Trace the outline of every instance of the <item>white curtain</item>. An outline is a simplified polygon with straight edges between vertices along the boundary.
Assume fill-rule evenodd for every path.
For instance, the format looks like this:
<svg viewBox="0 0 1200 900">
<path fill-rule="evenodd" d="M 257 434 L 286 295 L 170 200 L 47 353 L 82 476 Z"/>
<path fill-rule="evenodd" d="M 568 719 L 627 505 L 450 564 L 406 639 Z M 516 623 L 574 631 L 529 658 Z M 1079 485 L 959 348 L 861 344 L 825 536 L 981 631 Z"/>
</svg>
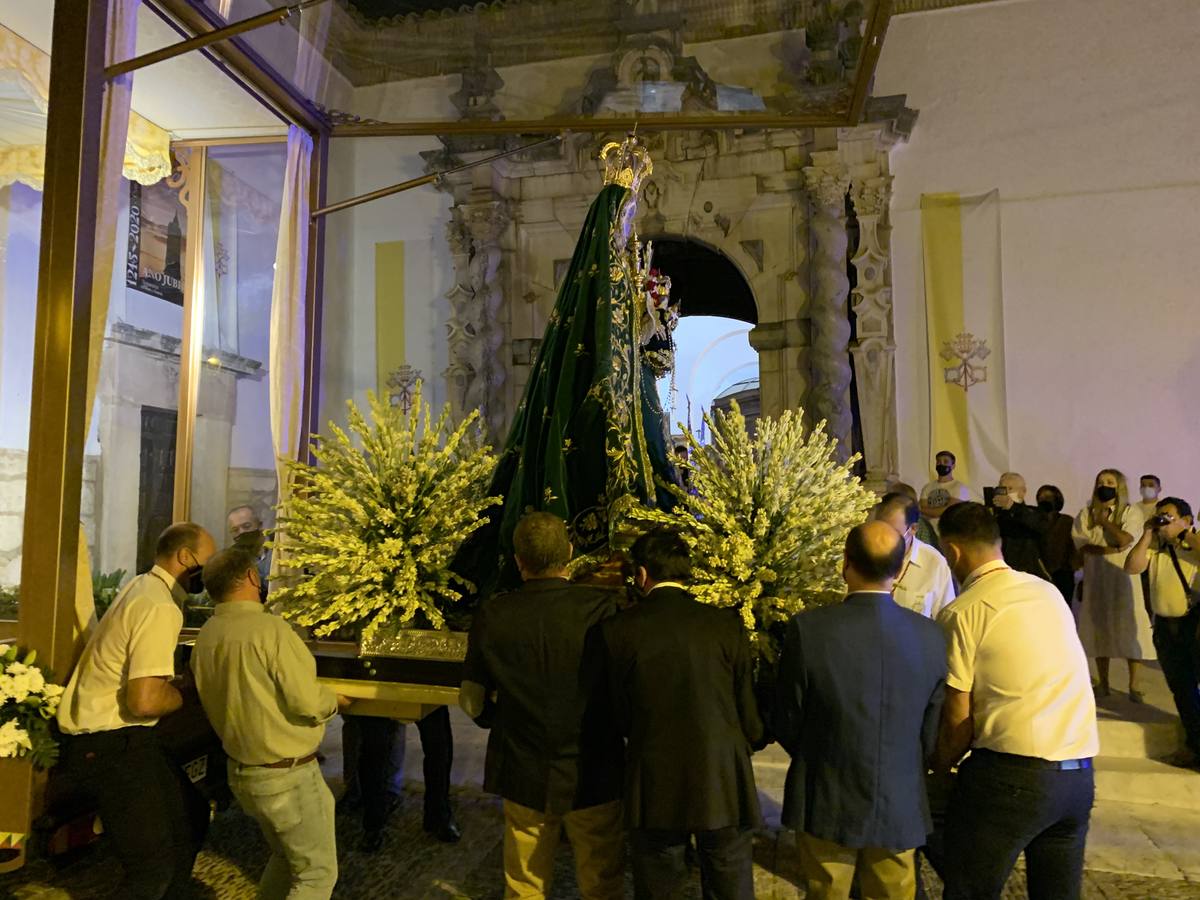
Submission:
<svg viewBox="0 0 1200 900">
<path fill-rule="evenodd" d="M 284 462 L 298 457 L 302 426 L 302 405 L 305 370 L 305 306 L 310 218 L 309 194 L 312 141 L 306 132 L 294 125 L 289 128 L 272 297 L 269 348 L 269 385 L 271 424 L 277 471 L 279 504 L 285 503 L 291 493 L 292 477 Z M 286 535 L 276 535 L 276 549 L 272 555 L 272 578 L 277 573 L 282 556 L 286 554 Z"/>
<path fill-rule="evenodd" d="M 45 164 L 45 134 L 49 95 L 50 55 L 0 24 L 0 132 L 5 136 L 0 145 L 0 187 L 18 182 L 39 191 L 43 190 L 43 175 Z M 133 111 L 126 117 L 127 128 L 122 165 L 123 177 L 144 185 L 153 184 L 170 174 L 170 136 L 168 132 Z M 109 31 L 109 53 L 113 52 L 112 38 L 124 38 Z"/>
<path fill-rule="evenodd" d="M 93 269 L 91 323 L 84 431 L 89 432 L 97 389 L 115 260 L 117 223 L 124 186 L 122 174 L 129 128 L 133 73 L 127 73 L 110 81 L 104 92 L 98 178 L 95 252 Z M 110 0 L 107 31 L 106 60 L 109 64 L 131 58 L 136 53 L 137 15 L 141 0 Z M 87 537 L 80 523 L 76 594 L 76 653 L 80 652 L 88 631 L 96 621 Z"/>
</svg>

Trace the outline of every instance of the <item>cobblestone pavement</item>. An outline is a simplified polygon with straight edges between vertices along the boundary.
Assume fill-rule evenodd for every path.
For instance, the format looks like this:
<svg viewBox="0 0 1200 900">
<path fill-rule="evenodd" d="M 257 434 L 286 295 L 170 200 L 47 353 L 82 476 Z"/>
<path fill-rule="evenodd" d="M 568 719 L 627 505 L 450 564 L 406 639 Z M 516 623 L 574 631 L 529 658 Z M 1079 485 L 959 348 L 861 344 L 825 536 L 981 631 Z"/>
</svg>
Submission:
<svg viewBox="0 0 1200 900">
<path fill-rule="evenodd" d="M 401 898 L 415 900 L 501 900 L 501 815 L 497 802 L 470 788 L 456 791 L 456 802 L 465 832 L 463 842 L 454 846 L 439 844 L 422 834 L 419 794 L 411 791 L 390 824 L 384 849 L 372 857 L 355 851 L 362 830 L 353 816 L 339 816 L 340 878 L 334 898 Z M 198 898 L 253 899 L 255 881 L 267 856 L 266 848 L 253 822 L 235 810 L 219 815 L 211 830 L 209 844 L 197 861 L 196 876 Z M 0 897 L 22 900 L 55 900 L 104 897 L 117 878 L 116 863 L 98 847 L 63 865 L 36 861 L 14 875 L 0 876 Z M 1085 875 L 1084 896 L 1088 900 L 1179 900 L 1200 898 L 1200 883 L 1090 871 Z M 797 886 L 790 837 L 765 835 L 757 842 L 755 883 L 757 900 L 799 900 L 805 893 Z M 549 897 L 558 900 L 577 899 L 569 849 L 563 847 L 557 860 L 555 886 Z M 1022 872 L 1016 872 L 1004 895 L 1005 900 L 1027 899 Z M 940 885 L 927 869 L 928 894 L 932 900 L 941 898 Z M 698 878 L 694 878 L 686 895 L 689 900 L 700 900 Z M 632 896 L 632 884 L 627 884 L 627 896 Z"/>
<path fill-rule="evenodd" d="M 383 851 L 369 856 L 355 851 L 362 833 L 356 816 L 338 816 L 340 880 L 334 898 L 396 898 L 418 900 L 499 900 L 502 896 L 502 817 L 498 801 L 480 792 L 485 734 L 455 710 L 455 801 L 465 838 L 453 847 L 435 842 L 421 831 L 420 781 L 407 785 L 404 801 L 391 819 Z M 195 869 L 198 900 L 254 898 L 254 885 L 268 854 L 255 823 L 235 809 L 217 816 Z M 34 861 L 16 873 L 0 877 L 0 897 L 21 900 L 76 900 L 105 897 L 119 875 L 115 863 L 101 847 L 94 847 L 67 861 Z M 1103 858 L 1104 872 L 1094 867 L 1085 873 L 1083 897 L 1087 900 L 1200 900 L 1200 874 L 1186 861 L 1175 867 L 1146 867 L 1139 857 L 1109 852 Z M 757 900 L 797 900 L 805 895 L 796 874 L 793 837 L 773 829 L 760 836 L 756 843 L 755 891 Z M 769 752 L 755 761 L 767 822 L 777 821 L 782 759 Z M 571 900 L 578 897 L 568 847 L 559 852 L 551 900 Z M 340 729 L 334 721 L 322 749 L 327 758 L 325 772 L 336 792 L 340 789 Z M 1185 831 L 1200 836 L 1200 813 L 1145 806 L 1133 810 L 1156 810 L 1173 821 L 1178 816 Z M 416 729 L 408 729 L 408 772 L 417 777 L 422 770 Z M 1005 889 L 1004 900 L 1025 900 L 1028 896 L 1020 868 Z M 928 868 L 924 876 L 930 900 L 941 898 L 941 886 Z M 1110 829 L 1128 819 L 1128 830 L 1136 829 L 1131 816 L 1111 816 Z M 700 900 L 698 879 L 694 879 L 686 895 L 689 900 Z M 1178 875 L 1169 879 L 1136 872 Z"/>
</svg>

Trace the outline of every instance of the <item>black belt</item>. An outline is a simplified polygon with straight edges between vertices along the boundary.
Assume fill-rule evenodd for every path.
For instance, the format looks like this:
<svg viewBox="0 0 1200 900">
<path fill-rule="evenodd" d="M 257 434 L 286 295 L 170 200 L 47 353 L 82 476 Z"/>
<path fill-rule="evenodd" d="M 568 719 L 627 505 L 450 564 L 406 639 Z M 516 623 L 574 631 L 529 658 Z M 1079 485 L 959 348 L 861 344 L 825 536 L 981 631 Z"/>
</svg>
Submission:
<svg viewBox="0 0 1200 900">
<path fill-rule="evenodd" d="M 290 769 L 300 766 L 317 759 L 318 754 L 315 750 L 314 752 L 302 757 L 284 759 L 269 763 L 261 764 L 240 764 L 247 768 L 256 767 L 275 769 Z"/>
<path fill-rule="evenodd" d="M 1092 769 L 1093 759 L 1087 758 L 1060 760 L 1052 760 L 1006 753 L 981 748 L 972 750 L 972 757 L 988 758 L 1003 764 L 1032 769 L 1068 771 Z"/>
</svg>

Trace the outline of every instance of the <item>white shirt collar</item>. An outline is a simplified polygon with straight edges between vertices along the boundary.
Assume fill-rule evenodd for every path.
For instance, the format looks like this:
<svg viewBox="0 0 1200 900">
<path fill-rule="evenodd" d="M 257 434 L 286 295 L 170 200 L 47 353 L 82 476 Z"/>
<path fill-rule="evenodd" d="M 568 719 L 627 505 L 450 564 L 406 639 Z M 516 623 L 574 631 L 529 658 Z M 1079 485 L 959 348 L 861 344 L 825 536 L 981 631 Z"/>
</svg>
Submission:
<svg viewBox="0 0 1200 900">
<path fill-rule="evenodd" d="M 985 576 L 994 572 L 1004 569 L 1010 568 L 1002 559 L 989 561 L 972 571 L 963 584 L 961 591 L 964 593 L 980 579 Z"/>
<path fill-rule="evenodd" d="M 661 588 L 671 587 L 686 591 L 687 590 L 686 586 L 681 583 L 673 581 L 663 581 L 655 584 L 648 593 L 651 593 Z"/>
</svg>

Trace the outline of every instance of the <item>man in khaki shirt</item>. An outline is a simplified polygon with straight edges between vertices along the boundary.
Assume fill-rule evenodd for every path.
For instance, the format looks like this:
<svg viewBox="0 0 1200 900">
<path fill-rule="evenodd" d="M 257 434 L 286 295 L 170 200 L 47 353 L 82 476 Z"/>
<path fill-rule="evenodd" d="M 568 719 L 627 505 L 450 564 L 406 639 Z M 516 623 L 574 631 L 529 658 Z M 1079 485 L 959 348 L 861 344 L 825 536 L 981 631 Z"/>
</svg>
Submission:
<svg viewBox="0 0 1200 900">
<path fill-rule="evenodd" d="M 314 658 L 286 621 L 267 612 L 259 601 L 261 581 L 253 552 L 236 546 L 217 553 L 204 568 L 205 585 L 217 605 L 213 616 L 201 629 L 190 661 L 202 704 L 227 753 L 230 787 L 242 808 L 258 822 L 272 853 L 259 885 L 260 897 L 322 900 L 330 896 L 337 879 L 334 801 L 321 773 L 316 754 L 328 720 L 351 702 L 317 683 Z"/>
</svg>

